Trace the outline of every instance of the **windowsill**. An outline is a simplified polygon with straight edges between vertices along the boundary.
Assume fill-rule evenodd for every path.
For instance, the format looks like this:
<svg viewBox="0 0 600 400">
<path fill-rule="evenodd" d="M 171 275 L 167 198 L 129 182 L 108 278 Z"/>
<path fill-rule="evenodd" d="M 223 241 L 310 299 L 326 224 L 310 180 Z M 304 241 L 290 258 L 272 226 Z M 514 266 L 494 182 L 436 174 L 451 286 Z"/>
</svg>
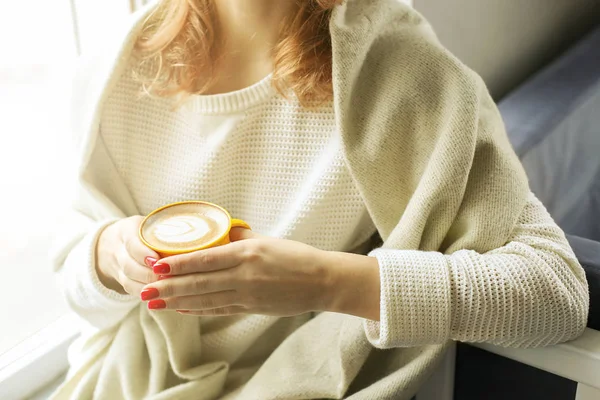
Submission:
<svg viewBox="0 0 600 400">
<path fill-rule="evenodd" d="M 502 356 L 584 384 L 600 390 L 600 332 L 587 327 L 582 336 L 572 341 L 548 347 L 524 349 L 502 347 L 484 343 L 471 344 L 471 345 Z"/>
<path fill-rule="evenodd" d="M 26 398 L 38 392 L 56 380 L 68 370 L 67 351 L 68 347 L 79 334 L 79 323 L 74 314 L 67 314 L 10 350 L 0 357 L 0 399 L 17 398 Z"/>
<path fill-rule="evenodd" d="M 56 379 L 29 397 L 28 400 L 47 400 L 54 391 L 61 385 L 64 380 L 66 376 L 66 371 Z"/>
</svg>

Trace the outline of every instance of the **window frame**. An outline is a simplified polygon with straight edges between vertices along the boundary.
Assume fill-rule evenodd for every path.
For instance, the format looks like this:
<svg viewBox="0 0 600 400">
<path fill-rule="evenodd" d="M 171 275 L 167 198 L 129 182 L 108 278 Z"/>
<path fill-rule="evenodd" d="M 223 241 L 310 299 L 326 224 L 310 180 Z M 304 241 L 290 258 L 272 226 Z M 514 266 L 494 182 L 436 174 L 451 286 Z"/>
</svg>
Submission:
<svg viewBox="0 0 600 400">
<path fill-rule="evenodd" d="M 69 313 L 64 315 L 51 324 L 24 340 L 19 344 L 0 356 L 0 399 L 18 399 L 27 398 L 43 388 L 61 376 L 68 369 L 67 350 L 71 343 L 79 336 L 80 328 L 80 321 L 74 313 Z"/>
<path fill-rule="evenodd" d="M 30 336 L 24 337 L 21 342 L 0 355 L 0 399 L 17 399 L 28 398 L 54 382 L 68 371 L 69 364 L 67 357 L 67 349 L 80 334 L 81 321 L 73 312 L 68 312 Z M 77 54 L 81 54 L 87 47 L 91 47 L 92 43 L 86 40 L 90 34 L 87 21 L 93 14 L 93 7 L 101 7 L 105 4 L 109 11 L 114 11 L 121 16 L 125 17 L 125 12 L 132 12 L 147 1 L 139 0 L 114 0 L 104 3 L 90 3 L 86 0 L 65 0 L 69 5 L 73 32 Z M 90 9 L 83 10 L 83 6 Z"/>
</svg>

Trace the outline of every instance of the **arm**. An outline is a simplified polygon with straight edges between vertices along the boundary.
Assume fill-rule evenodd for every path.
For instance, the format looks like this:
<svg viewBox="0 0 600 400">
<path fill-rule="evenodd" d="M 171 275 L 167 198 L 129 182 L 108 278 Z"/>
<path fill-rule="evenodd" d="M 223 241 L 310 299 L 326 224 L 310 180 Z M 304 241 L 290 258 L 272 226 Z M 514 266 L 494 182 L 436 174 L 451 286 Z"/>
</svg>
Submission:
<svg viewBox="0 0 600 400">
<path fill-rule="evenodd" d="M 468 250 L 460 250 L 448 255 L 432 252 L 378 249 L 369 254 L 378 260 L 381 285 L 380 305 L 381 309 L 380 322 L 376 322 L 377 311 L 371 298 L 367 298 L 364 304 L 352 300 L 354 295 L 349 288 L 354 288 L 362 282 L 372 282 L 372 269 L 365 270 L 364 275 L 340 274 L 334 287 L 338 288 L 337 311 L 360 316 L 374 320 L 365 322 L 365 330 L 372 344 L 381 348 L 400 347 L 442 342 L 449 339 L 473 342 L 488 342 L 505 346 L 528 347 L 548 345 L 573 339 L 585 329 L 589 300 L 584 272 L 560 229 L 554 222 L 541 203 L 532 193 L 514 231 L 505 246 L 483 254 Z M 370 303 L 370 310 L 359 309 Z"/>
<path fill-rule="evenodd" d="M 319 250 L 298 242 L 264 237 L 242 228 L 232 233 L 232 244 L 162 259 L 156 273 L 173 277 L 147 286 L 144 291 L 150 309 L 179 310 L 188 315 L 227 315 L 243 313 L 289 316 L 311 311 L 333 311 L 367 318 L 365 329 L 370 342 L 379 348 L 404 347 L 445 342 L 450 339 L 475 342 L 486 342 L 517 347 L 549 345 L 577 337 L 585 327 L 589 299 L 583 271 L 561 231 L 552 220 L 542 204 L 532 195 L 506 245 L 483 254 L 470 250 L 460 250 L 450 254 L 412 250 L 378 249 L 371 253 L 372 257 Z"/>
<path fill-rule="evenodd" d="M 98 239 L 102 231 L 118 219 L 112 218 L 96 220 L 84 212 L 85 208 L 80 197 L 72 209 L 67 211 L 62 219 L 64 222 L 57 233 L 52 252 L 51 259 L 55 273 L 68 305 L 80 318 L 99 329 L 109 328 L 115 325 L 125 317 L 133 307 L 140 303 L 137 296 L 122 294 L 105 286 L 100 280 L 96 267 L 96 251 Z"/>
</svg>

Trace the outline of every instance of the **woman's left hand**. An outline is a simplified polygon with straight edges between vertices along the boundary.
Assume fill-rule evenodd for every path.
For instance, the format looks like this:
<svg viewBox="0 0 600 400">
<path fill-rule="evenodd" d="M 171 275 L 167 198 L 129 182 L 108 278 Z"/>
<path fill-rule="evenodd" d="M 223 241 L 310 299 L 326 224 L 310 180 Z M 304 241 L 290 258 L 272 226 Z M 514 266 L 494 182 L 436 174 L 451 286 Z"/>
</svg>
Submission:
<svg viewBox="0 0 600 400">
<path fill-rule="evenodd" d="M 162 277 L 159 281 L 146 286 L 142 292 L 142 300 L 150 300 L 147 308 L 154 309 L 176 310 L 182 314 L 195 315 L 227 315 L 243 313 L 279 316 L 291 316 L 313 311 L 325 311 L 330 309 L 333 280 L 332 268 L 335 261 L 330 253 L 296 241 L 264 237 L 246 229 L 234 228 L 231 233 L 232 243 L 187 254 L 166 257 L 154 265 L 154 272 Z"/>
</svg>

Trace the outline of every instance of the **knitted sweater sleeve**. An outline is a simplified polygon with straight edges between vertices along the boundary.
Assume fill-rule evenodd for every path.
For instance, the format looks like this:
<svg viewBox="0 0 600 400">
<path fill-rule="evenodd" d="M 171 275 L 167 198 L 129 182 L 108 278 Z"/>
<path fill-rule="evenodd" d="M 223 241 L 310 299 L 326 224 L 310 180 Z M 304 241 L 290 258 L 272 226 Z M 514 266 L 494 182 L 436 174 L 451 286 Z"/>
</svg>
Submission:
<svg viewBox="0 0 600 400">
<path fill-rule="evenodd" d="M 95 265 L 96 255 L 96 245 L 99 235 L 105 227 L 116 221 L 118 218 L 107 218 L 96 220 L 85 213 L 78 206 L 79 202 L 75 202 L 73 209 L 69 210 L 64 217 L 62 227 L 57 231 L 52 256 L 52 260 L 56 278 L 68 305 L 80 318 L 98 329 L 106 329 L 114 326 L 120 322 L 140 301 L 137 296 L 123 295 L 105 287 L 100 281 L 97 274 Z"/>
<path fill-rule="evenodd" d="M 548 345 L 576 338 L 586 326 L 589 299 L 585 275 L 562 231 L 555 223 L 541 202 L 531 193 L 514 231 L 504 246 L 482 254 L 469 250 L 460 250 L 448 255 L 436 252 L 377 249 L 369 254 L 377 258 L 380 266 L 381 296 L 381 322 L 365 321 L 364 325 L 367 337 L 374 346 L 381 348 L 405 347 L 444 342 L 449 339 L 470 342 L 489 342 L 503 346 L 520 347 L 532 347 Z"/>
</svg>

